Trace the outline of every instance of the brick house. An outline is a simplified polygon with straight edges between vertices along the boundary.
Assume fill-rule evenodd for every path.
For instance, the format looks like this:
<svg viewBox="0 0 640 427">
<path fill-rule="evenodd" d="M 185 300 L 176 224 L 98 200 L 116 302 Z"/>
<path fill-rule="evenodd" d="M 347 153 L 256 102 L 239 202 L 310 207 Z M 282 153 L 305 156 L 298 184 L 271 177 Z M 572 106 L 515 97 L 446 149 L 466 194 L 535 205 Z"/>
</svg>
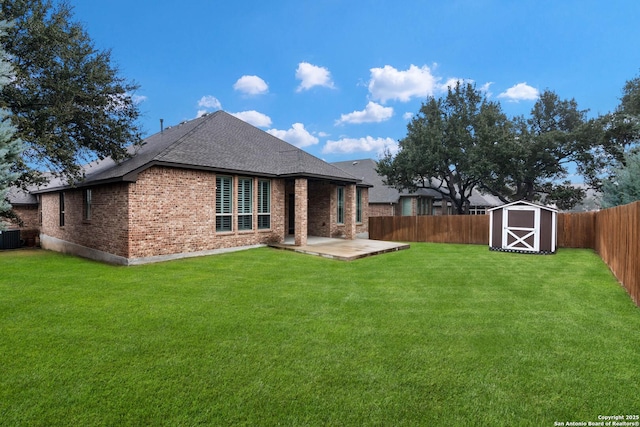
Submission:
<svg viewBox="0 0 640 427">
<path fill-rule="evenodd" d="M 307 236 L 354 238 L 368 229 L 368 185 L 361 180 L 223 111 L 219 111 L 164 130 L 146 139 L 131 158 L 119 164 L 107 159 L 86 166 L 84 180 L 73 185 L 51 182 L 47 187 L 35 191 L 40 201 L 40 242 L 43 248 L 70 253 L 112 263 L 128 265 L 214 253 L 232 248 L 242 248 L 281 242 L 290 234 L 298 246 L 306 244 Z"/>
</svg>

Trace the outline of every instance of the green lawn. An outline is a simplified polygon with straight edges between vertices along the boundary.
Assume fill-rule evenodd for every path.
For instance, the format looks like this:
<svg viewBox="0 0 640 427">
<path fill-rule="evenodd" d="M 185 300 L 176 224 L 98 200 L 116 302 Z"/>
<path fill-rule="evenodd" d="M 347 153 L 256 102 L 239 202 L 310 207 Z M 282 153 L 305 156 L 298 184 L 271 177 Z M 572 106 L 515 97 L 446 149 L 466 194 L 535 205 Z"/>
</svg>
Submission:
<svg viewBox="0 0 640 427">
<path fill-rule="evenodd" d="M 413 244 L 409 250 L 344 262 L 266 248 L 136 267 L 115 267 L 46 251 L 0 252 L 0 425 L 174 425 L 381 425 L 521 425 L 554 426 L 554 422 L 598 421 L 598 415 L 640 414 L 640 311 L 593 251 L 564 249 L 552 257 L 491 252 L 484 246 Z"/>
</svg>

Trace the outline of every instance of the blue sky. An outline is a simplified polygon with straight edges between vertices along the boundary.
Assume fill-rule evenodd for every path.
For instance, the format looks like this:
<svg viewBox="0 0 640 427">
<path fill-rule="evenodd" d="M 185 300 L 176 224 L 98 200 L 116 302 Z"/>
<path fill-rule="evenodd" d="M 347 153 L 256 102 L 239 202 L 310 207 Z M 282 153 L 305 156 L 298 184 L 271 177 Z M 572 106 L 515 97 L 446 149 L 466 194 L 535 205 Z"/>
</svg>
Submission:
<svg viewBox="0 0 640 427">
<path fill-rule="evenodd" d="M 378 157 L 385 147 L 394 150 L 406 133 L 406 125 L 428 96 L 441 96 L 449 83 L 461 79 L 472 81 L 493 100 L 499 100 L 507 115 L 528 115 L 539 93 L 550 88 L 562 98 L 575 98 L 581 109 L 589 109 L 591 117 L 616 109 L 624 82 L 640 75 L 640 2 L 633 0 L 594 1 L 590 0 L 464 0 L 313 1 L 113 0 L 107 1 L 70 0 L 76 20 L 82 22 L 98 48 L 112 50 L 112 58 L 123 76 L 142 86 L 135 95 L 143 114 L 142 125 L 146 136 L 158 132 L 161 117 L 167 127 L 221 108 L 325 160 L 334 161 Z"/>
</svg>

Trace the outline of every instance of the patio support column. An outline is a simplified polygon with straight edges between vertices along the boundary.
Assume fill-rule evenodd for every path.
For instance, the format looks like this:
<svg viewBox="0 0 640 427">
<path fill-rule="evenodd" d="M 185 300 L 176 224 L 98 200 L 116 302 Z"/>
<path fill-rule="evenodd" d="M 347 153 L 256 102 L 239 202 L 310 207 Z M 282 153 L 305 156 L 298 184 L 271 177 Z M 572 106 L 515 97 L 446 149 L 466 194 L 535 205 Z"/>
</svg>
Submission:
<svg viewBox="0 0 640 427">
<path fill-rule="evenodd" d="M 295 229 L 294 233 L 295 241 L 295 246 L 303 246 L 307 244 L 308 198 L 308 182 L 306 178 L 296 178 L 295 183 Z"/>
<path fill-rule="evenodd" d="M 356 184 L 348 184 L 345 188 L 345 226 L 344 230 L 345 238 L 351 240 L 356 238 Z"/>
</svg>

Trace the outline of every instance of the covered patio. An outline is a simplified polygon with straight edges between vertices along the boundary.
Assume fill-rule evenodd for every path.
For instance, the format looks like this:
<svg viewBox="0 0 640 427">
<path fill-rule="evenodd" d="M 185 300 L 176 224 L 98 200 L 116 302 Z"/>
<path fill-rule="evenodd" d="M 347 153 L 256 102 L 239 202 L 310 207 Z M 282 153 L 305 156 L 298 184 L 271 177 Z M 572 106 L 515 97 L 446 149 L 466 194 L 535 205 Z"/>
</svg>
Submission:
<svg viewBox="0 0 640 427">
<path fill-rule="evenodd" d="M 288 236 L 283 243 L 269 244 L 270 247 L 334 259 L 349 261 L 375 255 L 402 250 L 409 249 L 410 245 L 405 243 L 391 242 L 361 238 L 351 239 L 333 238 L 309 236 L 305 245 L 296 246 L 294 236 Z"/>
</svg>

